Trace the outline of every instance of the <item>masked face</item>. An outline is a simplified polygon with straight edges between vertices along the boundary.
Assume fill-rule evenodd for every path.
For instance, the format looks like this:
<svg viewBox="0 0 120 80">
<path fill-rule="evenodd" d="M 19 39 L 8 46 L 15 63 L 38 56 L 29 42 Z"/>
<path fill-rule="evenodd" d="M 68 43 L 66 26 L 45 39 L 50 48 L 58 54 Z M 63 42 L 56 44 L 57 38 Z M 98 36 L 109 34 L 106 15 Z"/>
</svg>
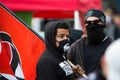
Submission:
<svg viewBox="0 0 120 80">
<path fill-rule="evenodd" d="M 101 41 L 105 38 L 104 29 L 105 26 L 103 25 L 98 24 L 94 23 L 92 24 L 90 24 L 86 26 L 88 38 L 90 44 L 97 45 L 100 43 L 101 43 Z"/>
<path fill-rule="evenodd" d="M 70 42 L 67 38 L 66 40 L 63 40 L 59 42 L 58 52 L 59 51 L 61 53 L 67 53 L 67 52 L 70 47 Z"/>
<path fill-rule="evenodd" d="M 57 29 L 56 40 L 56 44 L 57 50 L 60 51 L 58 52 L 63 54 L 66 53 L 70 46 L 69 35 L 69 30 L 67 29 L 63 29 L 59 28 L 60 29 Z"/>
</svg>

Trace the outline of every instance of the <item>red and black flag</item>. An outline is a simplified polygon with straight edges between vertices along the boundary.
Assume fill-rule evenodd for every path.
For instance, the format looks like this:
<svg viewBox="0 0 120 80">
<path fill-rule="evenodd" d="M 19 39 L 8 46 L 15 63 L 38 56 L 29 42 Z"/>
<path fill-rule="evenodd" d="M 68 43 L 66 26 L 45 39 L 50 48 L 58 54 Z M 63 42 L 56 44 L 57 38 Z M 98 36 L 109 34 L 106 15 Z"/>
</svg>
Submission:
<svg viewBox="0 0 120 80">
<path fill-rule="evenodd" d="M 38 60 L 40 56 L 43 52 L 45 49 L 45 44 L 41 37 L 34 31 L 30 28 L 22 21 L 11 11 L 4 6 L 4 5 L 0 3 L 0 80 L 35 80 L 36 72 L 36 65 Z"/>
</svg>

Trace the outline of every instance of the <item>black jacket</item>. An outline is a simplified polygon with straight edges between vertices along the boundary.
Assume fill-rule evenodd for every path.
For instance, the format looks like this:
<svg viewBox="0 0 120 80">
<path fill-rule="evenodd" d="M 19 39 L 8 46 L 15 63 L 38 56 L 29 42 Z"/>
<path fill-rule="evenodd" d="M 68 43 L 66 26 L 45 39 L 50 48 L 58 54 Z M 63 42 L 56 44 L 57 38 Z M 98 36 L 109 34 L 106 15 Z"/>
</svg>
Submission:
<svg viewBox="0 0 120 80">
<path fill-rule="evenodd" d="M 46 48 L 46 50 L 40 58 L 39 63 L 38 61 L 37 70 L 36 68 L 37 75 L 36 80 L 74 80 L 73 73 L 72 69 L 71 69 L 70 65 L 66 65 L 69 66 L 69 70 L 66 66 L 67 69 L 65 69 L 65 67 L 63 64 L 66 63 L 65 59 L 63 58 L 63 54 L 58 52 L 56 48 L 55 37 L 56 34 L 55 29 L 56 25 L 60 22 L 50 22 L 50 23 L 46 25 L 45 32 Z M 64 69 L 66 70 L 65 72 Z M 64 68 L 62 68 L 63 66 Z"/>
<path fill-rule="evenodd" d="M 88 44 L 88 39 L 89 38 L 85 37 L 81 39 L 80 39 L 73 43 L 71 47 L 68 52 L 68 59 L 73 63 L 76 65 L 77 64 L 79 64 L 87 74 L 91 72 L 92 72 L 99 67 L 99 64 L 101 56 L 103 55 L 105 51 L 108 46 L 112 41 L 110 38 L 107 38 L 102 42 L 98 45 L 96 46 Z"/>
</svg>

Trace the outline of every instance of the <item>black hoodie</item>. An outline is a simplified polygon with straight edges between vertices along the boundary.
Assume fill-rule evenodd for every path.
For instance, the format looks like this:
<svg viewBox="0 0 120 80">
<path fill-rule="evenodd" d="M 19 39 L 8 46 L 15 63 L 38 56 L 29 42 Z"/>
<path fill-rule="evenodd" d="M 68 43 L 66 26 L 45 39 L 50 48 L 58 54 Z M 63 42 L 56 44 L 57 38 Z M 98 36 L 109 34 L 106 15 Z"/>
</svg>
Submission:
<svg viewBox="0 0 120 80">
<path fill-rule="evenodd" d="M 56 28 L 58 23 L 61 23 L 61 21 L 53 21 L 55 22 L 50 22 L 46 24 L 45 29 L 45 34 L 46 46 L 46 50 L 40 58 L 39 62 L 38 60 L 37 70 L 36 68 L 37 75 L 36 80 L 74 80 L 73 75 L 73 74 L 71 67 L 69 71 L 69 69 L 61 68 L 61 65 L 63 68 L 63 63 L 66 63 L 65 59 L 63 58 L 63 54 L 59 53 L 57 50 L 55 38 L 56 34 Z M 68 71 L 64 71 L 64 69 L 66 70 Z"/>
</svg>

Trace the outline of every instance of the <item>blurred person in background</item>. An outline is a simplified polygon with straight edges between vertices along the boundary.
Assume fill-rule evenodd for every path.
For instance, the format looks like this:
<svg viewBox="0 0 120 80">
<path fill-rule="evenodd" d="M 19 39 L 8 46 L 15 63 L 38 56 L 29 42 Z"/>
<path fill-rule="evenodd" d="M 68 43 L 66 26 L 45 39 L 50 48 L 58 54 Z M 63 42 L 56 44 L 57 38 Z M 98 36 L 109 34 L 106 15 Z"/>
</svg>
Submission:
<svg viewBox="0 0 120 80">
<path fill-rule="evenodd" d="M 113 24 L 114 28 L 114 40 L 118 39 L 119 37 L 120 39 L 120 12 L 116 13 L 114 13 L 113 16 L 113 20 L 114 26 Z"/>
<path fill-rule="evenodd" d="M 120 39 L 115 40 L 111 45 L 110 43 L 110 46 L 106 49 L 105 54 L 103 58 L 101 63 L 102 69 L 104 76 L 106 76 L 106 79 L 109 80 L 120 80 Z"/>
<path fill-rule="evenodd" d="M 119 38 L 120 36 L 120 12 L 119 11 L 115 11 L 109 8 L 108 8 L 104 10 L 104 13 L 106 17 L 106 26 L 105 31 L 106 35 L 107 35 L 111 38 L 113 39 L 111 40 L 115 40 Z"/>
<path fill-rule="evenodd" d="M 72 27 L 70 35 L 71 44 L 77 40 L 80 39 L 83 34 L 83 31 L 81 30 L 73 29 Z"/>
<path fill-rule="evenodd" d="M 114 29 L 115 29 L 113 25 L 112 14 L 113 13 L 111 8 L 106 8 L 104 11 L 104 13 L 106 17 L 106 26 L 104 30 L 107 36 L 109 36 L 113 41 L 114 39 Z"/>
</svg>

